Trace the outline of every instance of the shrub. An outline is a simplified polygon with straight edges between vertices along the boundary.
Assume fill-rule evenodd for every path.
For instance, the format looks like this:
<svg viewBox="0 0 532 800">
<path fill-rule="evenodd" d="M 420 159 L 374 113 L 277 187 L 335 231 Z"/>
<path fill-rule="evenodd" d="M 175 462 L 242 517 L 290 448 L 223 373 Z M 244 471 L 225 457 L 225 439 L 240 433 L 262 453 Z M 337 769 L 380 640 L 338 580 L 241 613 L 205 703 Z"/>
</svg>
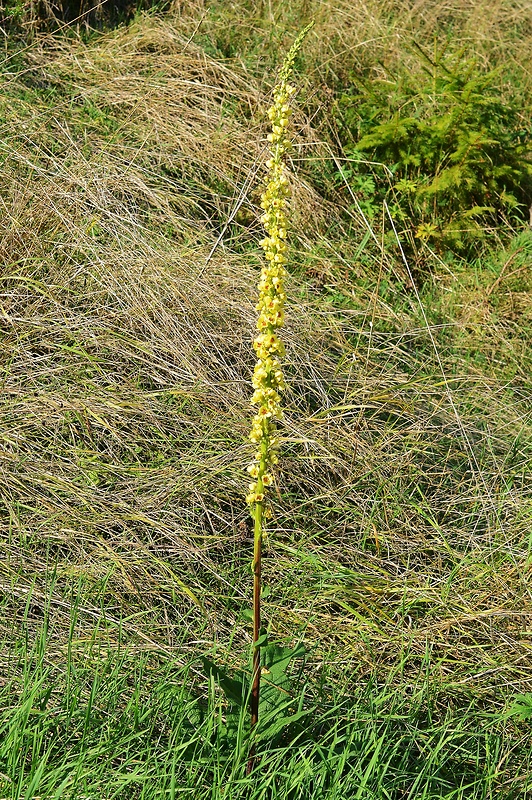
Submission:
<svg viewBox="0 0 532 800">
<path fill-rule="evenodd" d="M 526 218 L 532 197 L 531 132 L 530 120 L 524 120 L 516 103 L 511 100 L 504 102 L 497 86 L 498 70 L 482 74 L 474 60 L 465 58 L 463 52 L 451 57 L 441 54 L 431 58 L 420 50 L 420 69 L 369 82 L 355 80 L 353 89 L 342 94 L 337 104 L 342 142 L 348 161 L 339 178 L 348 181 L 364 212 L 371 216 L 385 199 L 405 239 L 412 241 L 411 235 L 440 249 L 467 252 L 493 226 Z"/>
</svg>

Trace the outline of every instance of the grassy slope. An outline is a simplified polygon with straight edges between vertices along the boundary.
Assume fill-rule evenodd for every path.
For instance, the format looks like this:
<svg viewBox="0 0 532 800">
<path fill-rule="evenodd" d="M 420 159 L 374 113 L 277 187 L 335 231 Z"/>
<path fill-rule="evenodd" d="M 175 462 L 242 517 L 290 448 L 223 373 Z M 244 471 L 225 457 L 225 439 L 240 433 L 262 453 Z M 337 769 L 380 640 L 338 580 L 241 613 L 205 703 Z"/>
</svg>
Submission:
<svg viewBox="0 0 532 800">
<path fill-rule="evenodd" d="M 311 8 L 284 5 L 283 14 L 267 4 L 262 20 L 237 5 L 145 19 L 86 43 L 73 40 L 38 41 L 6 64 L 0 110 L 2 129 L 2 467 L 2 723 L 9 734 L 0 749 L 5 796 L 172 796 L 171 785 L 189 787 L 191 797 L 218 797 L 223 785 L 243 793 L 242 755 L 215 754 L 210 745 L 210 715 L 186 728 L 186 675 L 202 694 L 207 686 L 190 662 L 216 644 L 218 659 L 237 666 L 247 657 L 251 551 L 243 493 L 256 272 L 259 266 L 257 188 L 262 172 L 265 107 L 278 56 Z M 332 745 L 323 731 L 321 747 L 334 767 L 329 774 L 281 748 L 267 756 L 283 778 L 277 788 L 267 780 L 257 797 L 463 797 L 524 792 L 527 727 L 481 716 L 502 710 L 516 692 L 530 690 L 530 419 L 531 235 L 525 231 L 483 253 L 477 264 L 444 264 L 428 252 L 420 255 L 433 275 L 416 294 L 396 253 L 381 248 L 379 225 L 372 233 L 330 182 L 330 158 L 335 149 L 331 99 L 352 70 L 370 71 L 408 56 L 410 36 L 458 35 L 490 65 L 505 59 L 504 80 L 526 94 L 531 75 L 527 3 L 471 4 L 457 1 L 442 20 L 437 4 L 423 4 L 423 15 L 390 3 L 376 7 L 329 3 L 316 6 L 318 23 L 303 60 L 294 167 L 295 251 L 286 334 L 289 383 L 280 479 L 265 570 L 265 615 L 279 641 L 305 640 L 311 649 L 307 676 L 333 706 L 347 696 L 358 721 Z M 310 763 L 318 751 L 307 742 Z"/>
</svg>

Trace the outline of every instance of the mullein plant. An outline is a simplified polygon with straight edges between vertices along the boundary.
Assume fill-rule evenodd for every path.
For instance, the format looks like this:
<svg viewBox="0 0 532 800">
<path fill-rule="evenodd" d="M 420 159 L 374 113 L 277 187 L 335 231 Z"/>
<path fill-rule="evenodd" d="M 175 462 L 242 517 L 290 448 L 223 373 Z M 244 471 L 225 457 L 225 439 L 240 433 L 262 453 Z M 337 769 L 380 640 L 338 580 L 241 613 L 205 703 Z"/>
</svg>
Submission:
<svg viewBox="0 0 532 800">
<path fill-rule="evenodd" d="M 261 197 L 262 221 L 267 235 L 260 243 L 264 251 L 265 261 L 258 286 L 259 297 L 256 309 L 259 313 L 257 324 L 258 334 L 253 343 L 257 358 L 252 381 L 254 392 L 250 402 L 257 407 L 249 438 L 257 448 L 253 462 L 248 468 L 251 479 L 247 499 L 254 521 L 253 594 L 253 678 L 251 696 L 251 723 L 254 727 L 258 720 L 260 684 L 260 633 L 261 557 L 267 494 L 274 481 L 273 471 L 278 461 L 277 421 L 282 419 L 281 394 L 286 386 L 280 361 L 284 353 L 284 345 L 277 333 L 284 323 L 285 286 L 287 255 L 287 235 L 289 227 L 288 199 L 290 192 L 285 156 L 290 147 L 289 124 L 291 111 L 289 102 L 296 89 L 289 83 L 295 59 L 305 37 L 314 23 L 310 23 L 298 36 L 285 58 L 273 94 L 273 104 L 267 113 L 273 127 L 268 135 L 269 147 L 269 158 L 266 165 L 268 171 L 264 191 Z M 250 757 L 249 770 L 253 765 L 253 756 Z"/>
</svg>

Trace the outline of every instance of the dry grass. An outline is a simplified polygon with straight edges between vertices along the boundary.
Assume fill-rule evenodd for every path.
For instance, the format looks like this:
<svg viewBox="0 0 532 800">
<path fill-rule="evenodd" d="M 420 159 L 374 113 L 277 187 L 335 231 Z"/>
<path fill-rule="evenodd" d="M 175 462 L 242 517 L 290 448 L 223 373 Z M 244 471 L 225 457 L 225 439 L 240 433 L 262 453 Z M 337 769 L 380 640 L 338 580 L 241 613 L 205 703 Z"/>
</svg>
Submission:
<svg viewBox="0 0 532 800">
<path fill-rule="evenodd" d="M 323 104 L 331 86 L 338 82 L 344 87 L 360 71 L 384 73 L 400 63 L 419 70 L 419 61 L 414 44 L 423 46 L 430 55 L 436 43 L 457 52 L 462 47 L 466 55 L 477 58 L 485 68 L 500 67 L 506 75 L 514 70 L 522 76 L 524 97 L 531 78 L 532 27 L 529 0 L 496 0 L 492 3 L 485 0 L 400 0 L 289 0 L 283 3 L 267 0 L 261 4 L 244 0 L 236 0 L 229 6 L 225 3 L 212 3 L 206 11 L 179 2 L 173 6 L 177 24 L 196 40 L 205 41 L 221 55 L 240 63 L 252 53 L 255 57 L 248 63 L 260 79 L 272 65 L 276 65 L 294 33 L 312 17 L 317 21 L 302 55 L 310 91 L 316 93 L 319 106 Z"/>
<path fill-rule="evenodd" d="M 16 625 L 3 621 L 13 638 L 31 593 L 33 620 L 38 621 L 49 590 L 58 648 L 65 644 L 69 593 L 73 587 L 84 597 L 83 635 L 90 635 L 98 619 L 113 623 L 136 646 L 179 655 L 174 645 L 187 625 L 192 651 L 213 641 L 250 640 L 242 612 L 249 605 L 251 552 L 244 497 L 255 289 L 258 266 L 256 188 L 262 171 L 265 89 L 243 63 L 217 61 L 190 40 L 191 18 L 143 19 L 89 43 L 58 41 L 35 45 L 28 53 L 28 72 L 6 79 L 3 98 L 1 225 L 2 432 L 1 461 L 1 588 Z M 503 697 L 507 691 L 530 690 L 530 532 L 532 500 L 528 478 L 532 419 L 519 374 L 513 385 L 451 346 L 438 327 L 426 329 L 415 296 L 393 309 L 373 281 L 343 310 L 310 287 L 304 273 L 292 281 L 286 333 L 288 392 L 281 475 L 264 575 L 272 590 L 264 608 L 277 636 L 303 635 L 315 648 L 315 663 L 332 656 L 338 672 L 389 670 L 406 651 L 414 671 L 430 652 L 433 670 L 449 692 Z M 294 175 L 294 203 L 298 210 L 298 261 L 347 294 L 341 273 L 357 246 L 341 240 L 346 211 L 324 203 L 309 181 Z M 309 58 L 333 71 L 343 52 L 378 39 L 392 4 L 375 19 L 371 6 L 336 5 L 325 20 L 326 4 Z M 296 151 L 322 158 L 328 147 L 312 145 L 317 133 L 306 119 Z M 375 245 L 372 265 L 390 278 L 405 269 Z M 483 349 L 490 348 L 489 325 L 510 348 L 512 336 L 491 317 L 483 319 Z M 508 4 L 498 3 L 482 24 L 495 31 Z M 456 10 L 473 30 L 474 4 L 457 3 Z M 454 328 L 471 337 L 471 319 L 456 314 Z M 428 36 L 437 4 L 422 4 Z M 506 292 L 503 280 L 488 296 Z M 338 40 L 322 35 L 332 25 Z M 414 6 L 404 29 L 417 19 Z"/>
</svg>

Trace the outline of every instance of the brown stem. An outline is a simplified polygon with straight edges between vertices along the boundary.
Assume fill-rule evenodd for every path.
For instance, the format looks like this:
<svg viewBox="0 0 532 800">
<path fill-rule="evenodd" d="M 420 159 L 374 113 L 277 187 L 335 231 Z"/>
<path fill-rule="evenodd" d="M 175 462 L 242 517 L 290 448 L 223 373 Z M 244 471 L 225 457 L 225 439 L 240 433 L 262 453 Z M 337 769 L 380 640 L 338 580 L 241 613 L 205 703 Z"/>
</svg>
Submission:
<svg viewBox="0 0 532 800">
<path fill-rule="evenodd" d="M 252 731 L 258 721 L 260 690 L 260 647 L 257 643 L 259 639 L 261 622 L 260 614 L 261 578 L 262 530 L 263 508 L 263 501 L 255 504 L 254 517 L 255 521 L 254 530 L 253 586 L 253 680 L 251 692 L 251 725 Z M 249 756 L 247 767 L 248 776 L 253 768 L 255 760 L 255 749 L 252 745 Z"/>
</svg>

